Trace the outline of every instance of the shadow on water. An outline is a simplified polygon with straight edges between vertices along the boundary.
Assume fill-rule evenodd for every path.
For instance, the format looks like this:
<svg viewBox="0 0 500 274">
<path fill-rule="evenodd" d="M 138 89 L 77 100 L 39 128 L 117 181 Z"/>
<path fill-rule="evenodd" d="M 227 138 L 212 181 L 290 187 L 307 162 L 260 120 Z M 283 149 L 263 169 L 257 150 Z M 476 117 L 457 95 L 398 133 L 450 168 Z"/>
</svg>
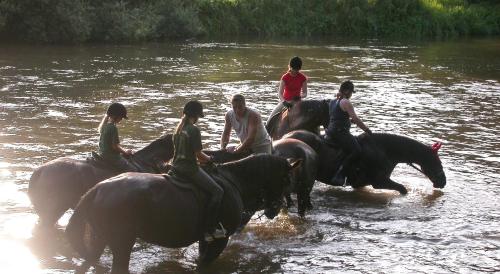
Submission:
<svg viewBox="0 0 500 274">
<path fill-rule="evenodd" d="M 33 236 L 25 240 L 26 246 L 31 250 L 32 254 L 38 258 L 43 268 L 49 269 L 70 270 L 74 270 L 76 266 L 71 259 L 76 255 L 65 238 L 64 229 L 59 227 L 55 228 L 42 228 L 39 226 L 35 226 L 32 232 Z M 61 258 L 62 255 L 64 259 Z"/>
<path fill-rule="evenodd" d="M 250 247 L 243 243 L 232 243 L 224 251 L 219 258 L 209 265 L 201 267 L 194 266 L 190 267 L 182 261 L 182 258 L 173 258 L 173 260 L 164 261 L 154 266 L 146 268 L 142 273 L 152 274 L 167 273 L 203 273 L 201 274 L 216 273 L 275 273 L 280 272 L 281 268 L 280 264 L 274 260 L 271 255 L 256 249 Z"/>
<path fill-rule="evenodd" d="M 365 187 L 353 190 L 350 188 L 336 187 L 332 187 L 327 189 L 321 189 L 314 192 L 315 198 L 317 203 L 329 206 L 334 202 L 337 206 L 348 207 L 377 207 L 389 205 L 394 199 L 401 196 L 397 191 L 377 191 L 370 187 Z"/>
</svg>

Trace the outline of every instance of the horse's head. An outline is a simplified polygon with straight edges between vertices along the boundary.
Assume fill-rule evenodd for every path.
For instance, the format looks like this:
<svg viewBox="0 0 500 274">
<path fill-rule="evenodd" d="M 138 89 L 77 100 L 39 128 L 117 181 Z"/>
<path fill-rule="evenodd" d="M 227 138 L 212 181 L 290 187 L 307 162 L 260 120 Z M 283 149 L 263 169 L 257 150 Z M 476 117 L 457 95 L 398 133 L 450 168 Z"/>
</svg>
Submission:
<svg viewBox="0 0 500 274">
<path fill-rule="evenodd" d="M 322 100 L 321 102 L 319 118 L 320 116 L 320 123 L 326 131 L 330 121 L 329 112 L 329 105 L 331 100 L 329 99 L 325 100 Z"/>
<path fill-rule="evenodd" d="M 174 149 L 172 137 L 172 134 L 166 134 L 155 140 L 147 146 L 134 154 L 145 160 L 151 160 L 160 162 L 164 162 L 168 161 L 173 157 Z"/>
<path fill-rule="evenodd" d="M 295 123 L 300 126 L 290 129 L 292 130 L 301 129 L 305 129 L 312 130 L 319 126 L 322 126 L 326 129 L 329 123 L 329 104 L 331 100 L 305 100 L 300 102 L 298 109 L 299 109 L 298 119 L 300 120 L 300 123 Z"/>
<path fill-rule="evenodd" d="M 276 162 L 275 168 L 271 169 L 269 175 L 269 182 L 265 185 L 264 206 L 264 213 L 267 218 L 272 219 L 278 214 L 282 206 L 283 200 L 284 191 L 291 187 L 291 174 L 293 169 L 299 166 L 301 160 L 288 159 L 286 160 L 283 158 L 278 157 L 275 162 Z"/>
<path fill-rule="evenodd" d="M 439 188 L 443 188 L 446 184 L 446 178 L 441 161 L 439 158 L 438 151 L 442 145 L 439 142 L 432 145 L 430 149 L 431 149 L 431 154 L 427 161 L 423 162 L 421 167 L 423 172 L 432 182 L 434 187 Z"/>
<path fill-rule="evenodd" d="M 221 165 L 229 169 L 234 178 L 238 178 L 241 193 L 245 206 L 245 210 L 254 211 L 264 209 L 264 214 L 269 218 L 274 218 L 278 213 L 281 208 L 285 191 L 291 184 L 290 176 L 292 169 L 298 166 L 299 162 L 290 163 L 287 159 L 277 156 L 265 154 L 253 155 L 241 160 Z"/>
</svg>

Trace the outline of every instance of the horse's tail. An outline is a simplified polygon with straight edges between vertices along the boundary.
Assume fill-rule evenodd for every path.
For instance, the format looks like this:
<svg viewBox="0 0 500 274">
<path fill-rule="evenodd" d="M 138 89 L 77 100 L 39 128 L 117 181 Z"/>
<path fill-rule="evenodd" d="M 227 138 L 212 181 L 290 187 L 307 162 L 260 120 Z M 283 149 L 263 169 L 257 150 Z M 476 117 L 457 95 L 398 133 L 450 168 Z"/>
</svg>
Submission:
<svg viewBox="0 0 500 274">
<path fill-rule="evenodd" d="M 83 196 L 75 209 L 73 214 L 70 219 L 65 231 L 68 240 L 70 244 L 80 255 L 82 257 L 87 260 L 90 259 L 90 252 L 85 241 L 86 233 L 92 233 L 91 226 L 87 223 L 88 217 L 88 213 L 94 199 L 98 190 L 92 189 Z M 86 230 L 90 230 L 89 232 Z"/>
</svg>

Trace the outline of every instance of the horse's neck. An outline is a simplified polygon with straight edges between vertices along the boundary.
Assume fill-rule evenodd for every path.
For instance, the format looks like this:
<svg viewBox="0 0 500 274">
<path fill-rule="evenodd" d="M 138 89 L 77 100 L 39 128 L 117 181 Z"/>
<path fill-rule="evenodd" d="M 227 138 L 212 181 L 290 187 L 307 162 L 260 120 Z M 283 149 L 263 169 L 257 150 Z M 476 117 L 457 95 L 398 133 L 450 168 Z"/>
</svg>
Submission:
<svg viewBox="0 0 500 274">
<path fill-rule="evenodd" d="M 250 184 L 247 180 L 246 176 L 241 176 L 241 173 L 244 170 L 240 170 L 240 167 L 230 166 L 221 166 L 219 169 L 219 173 L 227 180 L 240 196 L 245 209 L 245 210 L 249 210 L 253 201 L 249 197 L 253 196 L 251 192 L 251 188 L 249 188 L 249 184 Z M 240 174 L 239 176 L 235 174 Z"/>
<path fill-rule="evenodd" d="M 384 148 L 386 155 L 390 157 L 394 163 L 415 163 L 421 165 L 429 158 L 430 149 L 425 145 L 417 141 L 410 138 L 401 136 L 384 134 L 379 134 L 381 135 L 374 136 L 376 141 L 378 145 Z"/>
</svg>

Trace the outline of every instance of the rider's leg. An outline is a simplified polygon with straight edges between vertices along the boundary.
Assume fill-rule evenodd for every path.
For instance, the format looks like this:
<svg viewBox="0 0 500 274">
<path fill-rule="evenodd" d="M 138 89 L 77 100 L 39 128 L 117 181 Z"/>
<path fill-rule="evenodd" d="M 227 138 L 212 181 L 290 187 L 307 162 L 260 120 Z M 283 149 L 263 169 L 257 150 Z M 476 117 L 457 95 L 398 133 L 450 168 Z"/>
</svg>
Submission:
<svg viewBox="0 0 500 274">
<path fill-rule="evenodd" d="M 125 172 L 137 172 L 138 170 L 138 169 L 122 156 L 120 154 L 120 157 L 116 160 L 114 164 L 120 171 Z"/>
<path fill-rule="evenodd" d="M 337 185 L 341 185 L 345 184 L 346 176 L 352 172 L 352 164 L 358 160 L 361 152 L 361 148 L 355 137 L 348 132 L 340 133 L 335 135 L 335 139 L 348 156 L 343 160 L 343 162 L 337 171 L 335 175 L 331 180 L 331 182 Z"/>
<path fill-rule="evenodd" d="M 270 129 L 271 123 L 274 117 L 282 111 L 285 106 L 284 106 L 283 102 L 279 102 L 272 112 L 269 116 L 266 122 L 266 129 L 269 133 Z"/>
<path fill-rule="evenodd" d="M 193 179 L 202 190 L 208 193 L 209 200 L 205 212 L 205 216 L 206 232 L 212 234 L 215 232 L 218 220 L 218 216 L 220 208 L 221 201 L 224 193 L 223 189 L 210 177 L 203 169 L 199 168 L 195 175 L 194 173 Z M 221 232 L 217 230 L 218 234 Z"/>
</svg>

